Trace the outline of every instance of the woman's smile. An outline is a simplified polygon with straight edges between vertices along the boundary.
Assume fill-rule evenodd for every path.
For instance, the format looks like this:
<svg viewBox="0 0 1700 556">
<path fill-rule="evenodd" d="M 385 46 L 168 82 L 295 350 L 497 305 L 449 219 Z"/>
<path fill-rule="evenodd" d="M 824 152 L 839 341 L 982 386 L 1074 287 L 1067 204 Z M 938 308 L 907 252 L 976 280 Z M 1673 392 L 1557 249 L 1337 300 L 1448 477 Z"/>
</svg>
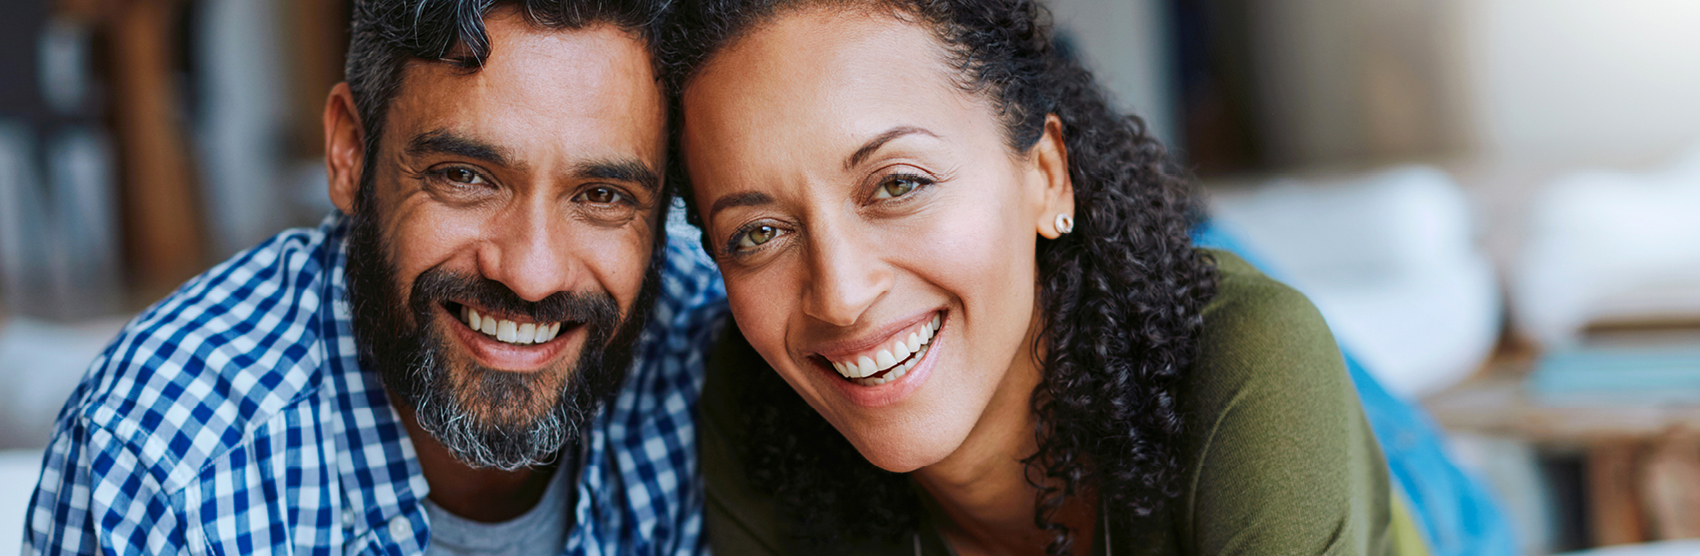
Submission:
<svg viewBox="0 0 1700 556">
<path fill-rule="evenodd" d="M 872 336 L 876 339 L 871 346 L 856 350 L 840 349 L 830 352 L 822 351 L 820 355 L 837 373 L 853 383 L 863 386 L 875 386 L 899 379 L 923 357 L 941 323 L 940 313 L 933 313 L 931 317 L 918 325 L 910 324 L 894 333 Z M 869 344 L 865 339 L 856 343 Z"/>
<path fill-rule="evenodd" d="M 933 374 L 937 355 L 949 350 L 944 336 L 947 310 L 932 311 L 883 327 L 883 331 L 867 334 L 845 341 L 833 342 L 818 354 L 809 357 L 811 366 L 819 371 L 816 375 L 831 383 L 831 389 L 855 406 L 870 409 L 886 407 L 904 401 L 923 386 Z"/>
</svg>

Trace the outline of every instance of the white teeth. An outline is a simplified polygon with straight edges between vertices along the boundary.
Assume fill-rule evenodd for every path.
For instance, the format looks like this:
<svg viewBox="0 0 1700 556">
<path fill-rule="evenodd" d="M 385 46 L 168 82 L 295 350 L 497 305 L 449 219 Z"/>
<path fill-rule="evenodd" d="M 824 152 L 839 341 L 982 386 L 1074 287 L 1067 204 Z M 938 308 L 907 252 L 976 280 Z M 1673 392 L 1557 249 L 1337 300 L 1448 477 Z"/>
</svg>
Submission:
<svg viewBox="0 0 1700 556">
<path fill-rule="evenodd" d="M 555 323 L 550 325 L 538 325 L 537 328 L 534 343 L 543 343 L 553 340 L 557 335 L 560 328 L 560 323 Z"/>
<path fill-rule="evenodd" d="M 828 361 L 840 375 L 864 385 L 882 384 L 902 376 L 920 359 L 941 323 L 941 317 L 935 314 L 931 320 L 905 337 L 900 337 L 891 344 L 875 351 L 872 355 L 862 355 L 852 362 Z M 887 374 L 877 378 L 867 378 L 883 371 Z"/>
<path fill-rule="evenodd" d="M 875 361 L 866 356 L 862 356 L 857 360 L 858 370 L 854 378 L 861 378 L 870 376 L 877 372 Z"/>
<path fill-rule="evenodd" d="M 499 341 L 518 345 L 539 344 L 553 340 L 559 333 L 563 323 L 558 322 L 550 324 L 528 323 L 520 323 L 479 314 L 475 309 L 462 306 L 461 316 L 469 328 L 493 337 Z"/>
<path fill-rule="evenodd" d="M 883 350 L 878 351 L 874 359 L 877 369 L 880 370 L 888 369 L 897 363 L 897 359 L 894 358 L 890 351 L 881 349 Z"/>
<path fill-rule="evenodd" d="M 876 378 L 868 378 L 862 377 L 851 379 L 856 383 L 863 386 L 875 386 L 898 380 L 917 364 L 921 356 L 924 356 L 926 347 L 924 345 L 922 350 L 916 354 L 917 357 L 897 366 L 886 373 L 886 374 Z"/>
</svg>

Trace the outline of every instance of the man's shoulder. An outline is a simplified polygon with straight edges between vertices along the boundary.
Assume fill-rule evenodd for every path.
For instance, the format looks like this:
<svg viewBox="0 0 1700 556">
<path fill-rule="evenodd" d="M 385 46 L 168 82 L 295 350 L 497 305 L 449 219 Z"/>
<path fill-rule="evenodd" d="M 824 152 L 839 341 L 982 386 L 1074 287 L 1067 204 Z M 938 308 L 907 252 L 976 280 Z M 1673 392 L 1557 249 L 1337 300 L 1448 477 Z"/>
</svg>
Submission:
<svg viewBox="0 0 1700 556">
<path fill-rule="evenodd" d="M 326 312 L 343 299 L 326 299 L 328 281 L 341 279 L 330 270 L 340 247 L 337 228 L 330 223 L 320 228 L 285 231 L 199 275 L 131 321 L 95 361 L 61 414 L 60 435 L 71 429 L 102 429 L 155 471 L 170 474 L 196 470 L 246 442 L 254 431 L 289 407 L 310 398 L 323 380 L 320 369 L 326 358 L 321 331 Z"/>
</svg>

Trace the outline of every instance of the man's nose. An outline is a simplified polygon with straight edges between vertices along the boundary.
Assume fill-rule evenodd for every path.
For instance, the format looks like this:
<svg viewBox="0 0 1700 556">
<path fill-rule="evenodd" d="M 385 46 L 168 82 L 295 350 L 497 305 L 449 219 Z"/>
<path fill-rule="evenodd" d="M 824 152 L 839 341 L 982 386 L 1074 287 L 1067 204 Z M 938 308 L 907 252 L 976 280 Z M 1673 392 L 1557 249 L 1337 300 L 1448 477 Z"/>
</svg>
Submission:
<svg viewBox="0 0 1700 556">
<path fill-rule="evenodd" d="M 820 230 L 810 236 L 808 271 L 802 302 L 806 314 L 824 323 L 840 327 L 854 325 L 867 310 L 892 287 L 894 278 L 891 268 L 880 255 L 876 242 L 863 242 L 840 229 Z"/>
<path fill-rule="evenodd" d="M 491 239 L 479 253 L 479 270 L 485 277 L 500 282 L 525 300 L 539 301 L 555 293 L 569 289 L 579 266 L 572 249 L 567 218 L 546 206 L 528 204 L 494 218 L 487 236 Z"/>
</svg>

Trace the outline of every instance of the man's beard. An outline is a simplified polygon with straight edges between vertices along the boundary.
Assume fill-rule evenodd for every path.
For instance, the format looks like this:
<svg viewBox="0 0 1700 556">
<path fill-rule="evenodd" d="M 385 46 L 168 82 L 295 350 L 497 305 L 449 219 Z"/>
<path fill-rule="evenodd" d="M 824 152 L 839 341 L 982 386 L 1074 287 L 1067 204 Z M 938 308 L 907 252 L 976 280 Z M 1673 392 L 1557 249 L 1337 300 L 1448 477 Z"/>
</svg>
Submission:
<svg viewBox="0 0 1700 556">
<path fill-rule="evenodd" d="M 388 391 L 413 410 L 417 423 L 462 462 L 470 466 L 510 470 L 552 463 L 563 448 L 579 441 L 599 408 L 616 393 L 627 375 L 637 340 L 656 297 L 661 253 L 653 253 L 641 292 L 622 322 L 617 302 L 606 292 L 558 292 L 538 302 L 526 301 L 497 281 L 431 268 L 417 276 L 406 301 L 400 296 L 388 238 L 383 237 L 374 208 L 366 203 L 351 218 L 347 242 L 347 283 L 353 319 L 352 325 L 362 365 L 376 370 Z M 509 372 L 483 367 L 468 354 L 451 351 L 451 333 L 436 313 L 439 307 L 462 300 L 482 311 L 525 318 L 538 323 L 562 322 L 562 334 L 577 325 L 587 331 L 577 362 L 560 362 L 532 372 Z"/>
</svg>

